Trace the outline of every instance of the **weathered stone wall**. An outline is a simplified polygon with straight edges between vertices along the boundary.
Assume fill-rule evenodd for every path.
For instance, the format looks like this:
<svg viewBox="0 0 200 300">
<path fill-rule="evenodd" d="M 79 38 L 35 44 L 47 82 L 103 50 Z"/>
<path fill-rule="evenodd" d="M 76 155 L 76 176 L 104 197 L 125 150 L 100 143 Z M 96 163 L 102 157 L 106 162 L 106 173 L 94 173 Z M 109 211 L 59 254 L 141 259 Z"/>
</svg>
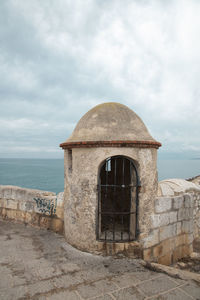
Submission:
<svg viewBox="0 0 200 300">
<path fill-rule="evenodd" d="M 0 185 L 0 217 L 5 219 L 9 219 L 21 222 L 35 226 L 46 228 L 52 230 L 56 232 L 63 233 L 63 193 L 56 194 L 52 192 L 47 192 L 39 190 L 30 189 L 17 187 L 18 186 L 6 186 Z"/>
<path fill-rule="evenodd" d="M 148 149 L 130 148 L 121 148 L 106 147 L 102 148 L 78 148 L 71 150 L 65 150 L 65 183 L 64 206 L 64 220 L 66 241 L 82 250 L 94 252 L 95 251 L 103 251 L 107 245 L 96 240 L 97 217 L 98 197 L 98 192 L 97 188 L 98 182 L 98 174 L 100 165 L 106 158 L 117 155 L 122 155 L 133 159 L 136 165 L 141 184 L 141 189 L 139 195 L 139 226 L 140 234 L 138 238 L 140 241 L 148 236 L 149 227 L 151 226 L 151 216 L 154 210 L 153 204 L 157 191 L 157 168 L 156 164 L 157 158 L 157 150 L 149 148 Z M 115 247 L 115 251 L 121 251 L 125 245 L 116 243 L 113 247 L 109 245 L 109 249 Z M 126 246 L 129 248 L 130 244 Z"/>
<path fill-rule="evenodd" d="M 63 233 L 64 229 L 64 210 L 65 208 L 65 234 L 68 242 L 81 249 L 93 252 L 102 252 L 110 255 L 117 252 L 123 252 L 130 256 L 142 256 L 146 260 L 168 265 L 175 262 L 179 259 L 190 254 L 193 250 L 192 244 L 194 239 L 200 236 L 200 187 L 194 183 L 179 179 L 161 181 L 157 187 L 157 175 L 155 163 L 156 157 L 154 150 L 148 149 L 147 153 L 140 149 L 123 149 L 123 154 L 133 159 L 137 166 L 139 175 L 141 182 L 141 190 L 139 194 L 139 227 L 140 233 L 136 241 L 129 243 L 104 243 L 96 240 L 97 203 L 98 199 L 97 185 L 98 179 L 98 167 L 105 158 L 116 155 L 122 155 L 121 149 L 105 149 L 99 153 L 98 149 L 89 153 L 88 148 L 84 151 L 77 149 L 72 153 L 65 152 L 65 186 L 65 207 L 64 207 L 63 192 L 56 195 L 54 193 L 22 188 L 13 186 L 0 186 L 0 217 L 22 222 L 28 224 L 45 228 L 58 232 Z M 142 162 L 146 159 L 146 164 Z"/>
<path fill-rule="evenodd" d="M 167 180 L 160 182 L 158 190 L 159 196 L 155 198 L 154 207 L 154 212 L 151 217 L 152 221 L 148 238 L 144 239 L 144 259 L 149 260 L 168 265 L 175 262 L 179 259 L 188 255 L 193 251 L 193 246 L 192 244 L 194 239 L 199 236 L 200 232 L 200 188 L 196 185 L 180 179 L 174 179 L 172 180 Z"/>
<path fill-rule="evenodd" d="M 195 183 L 195 184 L 200 186 L 200 175 L 196 176 L 192 178 L 187 179 L 187 181 L 189 181 Z"/>
</svg>

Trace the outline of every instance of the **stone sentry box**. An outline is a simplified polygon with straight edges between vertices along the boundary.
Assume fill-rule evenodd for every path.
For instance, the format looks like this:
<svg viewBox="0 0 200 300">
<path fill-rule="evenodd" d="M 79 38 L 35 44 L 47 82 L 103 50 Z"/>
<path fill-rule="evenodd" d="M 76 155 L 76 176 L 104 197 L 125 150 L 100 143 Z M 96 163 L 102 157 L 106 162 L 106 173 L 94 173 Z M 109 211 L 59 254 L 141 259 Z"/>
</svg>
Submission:
<svg viewBox="0 0 200 300">
<path fill-rule="evenodd" d="M 101 252 L 105 254 L 111 254 L 122 251 L 126 251 L 130 254 L 142 253 L 144 241 L 148 236 L 152 221 L 151 216 L 154 212 L 154 204 L 157 193 L 158 182 L 157 177 L 157 149 L 162 145 L 152 138 L 142 120 L 128 107 L 118 103 L 103 103 L 90 110 L 80 119 L 70 138 L 60 145 L 64 150 L 64 165 L 65 179 L 64 202 L 64 228 L 66 240 L 72 245 L 82 250 L 92 252 Z"/>
</svg>

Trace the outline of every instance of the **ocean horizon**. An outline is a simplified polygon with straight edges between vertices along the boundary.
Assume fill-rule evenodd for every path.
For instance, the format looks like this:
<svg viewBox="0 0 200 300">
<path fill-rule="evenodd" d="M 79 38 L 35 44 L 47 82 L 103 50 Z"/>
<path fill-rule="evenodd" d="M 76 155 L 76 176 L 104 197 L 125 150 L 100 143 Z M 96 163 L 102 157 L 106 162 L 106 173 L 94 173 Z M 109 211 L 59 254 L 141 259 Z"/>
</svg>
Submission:
<svg viewBox="0 0 200 300">
<path fill-rule="evenodd" d="M 64 159 L 60 158 L 55 159 L 33 158 L 0 158 L 0 185 L 13 185 L 27 188 L 36 189 L 55 192 L 56 194 L 64 190 Z M 200 175 L 200 159 L 158 159 L 157 165 L 158 171 L 158 180 L 160 181 L 166 179 L 173 178 L 177 178 L 188 179 Z"/>
</svg>

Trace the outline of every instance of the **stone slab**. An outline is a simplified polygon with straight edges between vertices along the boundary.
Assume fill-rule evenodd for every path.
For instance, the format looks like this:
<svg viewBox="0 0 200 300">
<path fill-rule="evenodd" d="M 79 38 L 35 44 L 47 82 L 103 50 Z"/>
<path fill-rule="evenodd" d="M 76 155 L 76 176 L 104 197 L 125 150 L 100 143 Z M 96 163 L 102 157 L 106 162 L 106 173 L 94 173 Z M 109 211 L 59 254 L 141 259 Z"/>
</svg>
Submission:
<svg viewBox="0 0 200 300">
<path fill-rule="evenodd" d="M 144 294 L 148 296 L 152 296 L 156 294 L 164 292 L 176 287 L 178 284 L 173 281 L 167 276 L 164 275 L 157 278 L 146 281 L 136 286 L 140 289 L 140 290 L 144 292 Z"/>
<path fill-rule="evenodd" d="M 140 293 L 136 287 L 130 287 L 128 288 L 120 289 L 120 290 L 113 293 L 113 296 L 116 298 L 114 299 L 121 300 L 143 300 L 145 297 L 141 292 Z"/>
<path fill-rule="evenodd" d="M 141 264 L 141 260 L 126 258 L 98 256 L 79 251 L 66 243 L 63 236 L 43 229 L 38 229 L 23 225 L 0 220 L 0 299 L 7 299 L 11 300 L 24 299 L 51 300 L 68 299 L 73 300 L 94 299 L 98 300 L 125 299 L 142 299 L 146 298 L 165 299 L 178 299 L 182 296 L 181 300 L 185 299 L 181 291 L 186 295 L 190 295 L 196 300 L 200 292 L 200 286 L 189 280 L 184 280 L 176 279 L 158 272 L 150 271 Z M 198 277 L 196 273 L 195 281 Z"/>
</svg>

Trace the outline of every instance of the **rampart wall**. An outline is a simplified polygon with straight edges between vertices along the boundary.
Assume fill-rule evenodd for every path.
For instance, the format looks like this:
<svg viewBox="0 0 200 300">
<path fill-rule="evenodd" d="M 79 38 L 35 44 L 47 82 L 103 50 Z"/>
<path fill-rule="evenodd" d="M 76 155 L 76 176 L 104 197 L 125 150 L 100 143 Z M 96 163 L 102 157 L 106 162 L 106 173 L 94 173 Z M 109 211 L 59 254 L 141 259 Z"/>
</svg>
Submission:
<svg viewBox="0 0 200 300">
<path fill-rule="evenodd" d="M 0 185 L 0 216 L 4 219 L 8 219 L 17 221 L 35 226 L 44 228 L 49 229 L 56 232 L 63 233 L 63 212 L 63 193 L 56 194 L 52 192 L 23 188 L 15 186 L 6 186 Z"/>
<path fill-rule="evenodd" d="M 200 187 L 193 183 L 180 179 L 174 179 L 170 180 L 160 181 L 158 189 L 158 196 L 155 200 L 154 207 L 154 212 L 151 217 L 152 223 L 149 233 L 149 236 L 144 240 L 143 249 L 144 259 L 167 265 L 175 262 L 181 258 L 190 255 L 193 250 L 193 240 L 200 236 Z"/>
<path fill-rule="evenodd" d="M 144 260 L 157 262 L 162 264 L 169 265 L 181 258 L 190 255 L 193 250 L 193 240 L 200 237 L 200 185 L 181 179 L 162 180 L 158 186 L 158 195 L 154 200 L 153 207 L 150 218 L 149 233 L 145 236 L 140 235 L 137 243 L 142 251 Z M 21 222 L 30 225 L 48 229 L 56 232 L 63 233 L 64 229 L 64 220 L 63 216 L 64 212 L 63 193 L 56 194 L 52 192 L 22 188 L 14 186 L 0 186 L 0 217 Z M 120 242 L 119 249 L 124 248 Z M 134 245 L 132 250 L 130 251 L 134 251 Z"/>
</svg>

